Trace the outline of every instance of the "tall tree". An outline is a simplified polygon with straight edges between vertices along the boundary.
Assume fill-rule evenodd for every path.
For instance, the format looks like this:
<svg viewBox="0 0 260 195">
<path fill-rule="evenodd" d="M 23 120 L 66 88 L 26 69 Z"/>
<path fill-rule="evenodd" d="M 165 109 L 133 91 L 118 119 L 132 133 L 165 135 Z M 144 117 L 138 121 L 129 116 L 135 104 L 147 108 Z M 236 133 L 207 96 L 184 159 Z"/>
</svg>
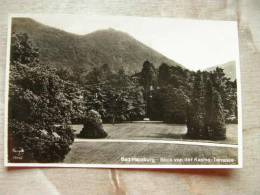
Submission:
<svg viewBox="0 0 260 195">
<path fill-rule="evenodd" d="M 205 101 L 204 94 L 205 92 L 202 74 L 199 70 L 196 75 L 193 88 L 193 92 L 189 109 L 188 114 L 189 119 L 188 120 L 188 134 L 190 137 L 197 138 L 204 138 L 205 130 L 205 123 L 204 119 L 206 114 L 205 109 Z"/>
<path fill-rule="evenodd" d="M 156 70 L 153 64 L 148 61 L 145 61 L 143 65 L 143 67 L 141 73 L 141 82 L 145 89 L 149 89 L 151 85 L 152 87 L 156 86 L 157 82 L 157 75 Z"/>
<path fill-rule="evenodd" d="M 226 134 L 225 119 L 223 105 L 221 97 L 218 91 L 217 90 L 213 90 L 212 96 L 211 117 L 212 115 L 210 122 L 210 130 L 209 134 L 212 139 L 216 139 L 219 140 L 224 139 L 226 138 Z"/>
<path fill-rule="evenodd" d="M 158 81 L 158 82 L 161 88 L 161 86 L 169 85 L 171 80 L 171 71 L 170 66 L 165 63 L 162 63 L 159 68 Z"/>
<path fill-rule="evenodd" d="M 27 162 L 55 162 L 63 160 L 65 156 L 69 151 L 74 138 L 72 129 L 66 124 L 61 123 L 71 121 L 71 115 L 75 113 L 80 113 L 80 109 L 76 111 L 74 109 L 77 105 L 79 94 L 73 89 L 78 87 L 69 82 L 62 80 L 58 75 L 56 69 L 51 68 L 47 65 L 39 64 L 39 60 L 38 49 L 34 48 L 26 34 L 12 34 L 11 48 L 10 71 L 9 89 L 8 136 L 9 158 L 13 160 L 13 149 L 17 148 L 25 152 L 23 160 Z M 63 124 L 58 127 L 52 124 Z"/>
<path fill-rule="evenodd" d="M 143 67 L 141 73 L 141 82 L 144 88 L 144 94 L 146 105 L 146 117 L 149 117 L 150 113 L 150 108 L 151 92 L 153 89 L 157 87 L 157 75 L 156 70 L 153 64 L 148 61 L 145 61 L 143 65 Z"/>
<path fill-rule="evenodd" d="M 164 88 L 162 91 L 163 98 L 162 99 L 162 106 L 163 112 L 162 117 L 163 115 L 163 121 L 170 123 L 183 124 L 187 123 L 186 122 L 187 116 L 186 117 L 187 106 L 189 99 L 181 88 L 177 88 L 167 87 L 169 88 Z"/>
<path fill-rule="evenodd" d="M 205 137 L 209 138 L 210 133 L 212 130 L 211 126 L 212 114 L 212 101 L 213 91 L 213 87 L 211 79 L 208 77 L 206 81 L 205 88 L 206 92 L 205 93 L 205 112 L 206 112 L 204 121 L 205 125 Z"/>
</svg>

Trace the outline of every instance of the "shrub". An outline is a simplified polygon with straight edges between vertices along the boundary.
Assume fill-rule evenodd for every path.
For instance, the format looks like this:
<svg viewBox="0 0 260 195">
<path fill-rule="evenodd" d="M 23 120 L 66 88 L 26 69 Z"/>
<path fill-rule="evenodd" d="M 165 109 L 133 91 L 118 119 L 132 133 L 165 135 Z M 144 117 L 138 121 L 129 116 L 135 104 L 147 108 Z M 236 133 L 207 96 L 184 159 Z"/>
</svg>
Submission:
<svg viewBox="0 0 260 195">
<path fill-rule="evenodd" d="M 102 121 L 101 116 L 98 112 L 94 110 L 90 110 L 87 115 L 84 122 L 84 126 L 82 130 L 79 135 L 79 137 L 86 138 L 102 138 L 107 137 L 107 133 L 104 130 L 102 125 Z"/>
<path fill-rule="evenodd" d="M 22 161 L 29 162 L 58 162 L 64 160 L 65 156 L 70 150 L 70 146 L 74 140 L 73 130 L 68 126 L 55 126 L 47 125 L 41 126 L 43 125 L 37 123 L 32 125 L 24 122 L 20 122 L 16 120 L 10 120 L 9 123 L 9 147 L 9 151 L 12 152 L 14 148 L 19 148 L 24 151 L 24 155 Z M 9 153 L 9 160 L 13 160 L 13 155 Z"/>
</svg>

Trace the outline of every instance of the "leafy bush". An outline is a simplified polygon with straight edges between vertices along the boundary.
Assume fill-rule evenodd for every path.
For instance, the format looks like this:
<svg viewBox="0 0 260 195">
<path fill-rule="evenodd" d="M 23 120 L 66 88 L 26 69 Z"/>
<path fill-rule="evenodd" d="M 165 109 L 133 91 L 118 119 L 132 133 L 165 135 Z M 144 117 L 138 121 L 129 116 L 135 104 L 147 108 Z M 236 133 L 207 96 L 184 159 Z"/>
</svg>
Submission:
<svg viewBox="0 0 260 195">
<path fill-rule="evenodd" d="M 27 34 L 20 34 L 12 33 L 11 50 L 10 69 L 9 92 L 9 133 L 8 137 L 9 151 L 9 160 L 13 161 L 36 162 L 55 162 L 62 161 L 67 153 L 70 151 L 70 146 L 73 142 L 74 136 L 72 129 L 67 126 L 54 126 L 54 124 L 63 124 L 83 119 L 84 108 L 83 95 L 82 89 L 78 84 L 62 79 L 59 75 L 57 69 L 45 64 L 41 64 L 39 60 L 39 54 L 38 49 L 34 47 Z M 14 158 L 17 153 L 20 158 L 23 152 L 23 157 L 18 159 Z"/>
<path fill-rule="evenodd" d="M 29 162 L 40 162 L 44 163 L 51 162 L 58 162 L 64 160 L 65 156 L 70 150 L 70 146 L 74 140 L 73 130 L 68 126 L 60 126 L 42 125 L 38 123 L 32 125 L 24 122 L 20 122 L 16 120 L 10 120 L 9 123 L 9 149 L 10 153 L 14 148 L 21 148 L 24 152 L 24 156 L 22 161 Z M 10 154 L 8 159 L 13 161 L 13 156 L 14 155 Z"/>
<path fill-rule="evenodd" d="M 43 123 L 41 122 L 56 124 L 75 122 L 78 122 L 82 120 L 85 109 L 83 98 L 83 92 L 82 87 L 78 85 L 78 84 L 60 77 L 61 72 L 52 66 L 40 63 L 38 49 L 34 47 L 27 34 L 23 33 L 13 33 L 12 36 L 11 47 L 10 70 L 9 93 L 9 118 L 14 119 L 28 123 Z"/>
<path fill-rule="evenodd" d="M 90 110 L 87 115 L 84 122 L 84 126 L 82 130 L 79 135 L 79 137 L 86 138 L 102 138 L 107 137 L 107 133 L 104 130 L 102 125 L 102 121 L 101 116 L 98 112 L 94 110 Z"/>
<path fill-rule="evenodd" d="M 83 94 L 80 87 L 76 84 L 60 79 L 56 74 L 56 70 L 47 66 L 41 65 L 35 65 L 31 68 L 29 65 L 15 64 L 11 65 L 9 103 L 9 117 L 12 118 L 30 123 L 36 123 L 44 121 L 48 123 L 55 123 L 57 124 L 78 120 L 82 118 L 84 109 Z"/>
</svg>

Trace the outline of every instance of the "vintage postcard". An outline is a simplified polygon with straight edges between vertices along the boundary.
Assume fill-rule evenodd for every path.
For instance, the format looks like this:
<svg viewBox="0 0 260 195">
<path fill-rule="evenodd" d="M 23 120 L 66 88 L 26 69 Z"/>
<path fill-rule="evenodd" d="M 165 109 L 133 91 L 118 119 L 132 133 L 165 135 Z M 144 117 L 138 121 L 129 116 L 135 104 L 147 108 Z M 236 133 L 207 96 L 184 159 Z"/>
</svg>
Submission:
<svg viewBox="0 0 260 195">
<path fill-rule="evenodd" d="M 63 15 L 27 15 L 11 15 L 9 19 L 7 67 L 7 82 L 5 120 L 5 165 L 11 167 L 90 167 L 113 168 L 242 168 L 242 120 L 239 54 L 237 22 L 233 21 L 218 21 L 181 19 L 162 17 Z"/>
</svg>

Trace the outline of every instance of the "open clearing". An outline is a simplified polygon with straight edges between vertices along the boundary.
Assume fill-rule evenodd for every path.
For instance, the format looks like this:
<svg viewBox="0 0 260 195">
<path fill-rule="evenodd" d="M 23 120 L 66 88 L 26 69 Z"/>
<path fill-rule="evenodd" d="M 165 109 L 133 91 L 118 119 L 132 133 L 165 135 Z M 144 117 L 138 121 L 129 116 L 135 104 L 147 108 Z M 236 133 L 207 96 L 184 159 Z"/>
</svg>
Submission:
<svg viewBox="0 0 260 195">
<path fill-rule="evenodd" d="M 109 124 L 103 124 L 105 130 L 108 134 L 108 137 L 105 139 L 121 139 L 126 140 L 124 139 L 133 140 L 163 140 L 167 141 L 180 140 L 186 141 L 205 142 L 213 143 L 234 144 L 238 144 L 237 134 L 238 130 L 236 124 L 227 124 L 227 139 L 219 141 L 203 140 L 194 140 L 186 138 L 187 129 L 186 125 L 181 125 L 161 123 L 151 123 L 153 122 L 146 123 L 138 122 L 129 123 Z M 79 134 L 84 125 L 72 125 L 72 127 L 75 131 L 75 134 Z"/>
<path fill-rule="evenodd" d="M 91 139 L 76 139 L 69 153 L 65 158 L 64 163 L 105 164 L 151 164 L 174 165 L 185 165 L 208 164 L 210 165 L 237 164 L 238 158 L 238 150 L 237 145 L 233 145 L 237 143 L 237 125 L 227 125 L 227 133 L 228 139 L 224 141 L 194 140 L 186 139 L 185 136 L 187 130 L 185 125 L 177 125 L 150 123 L 123 123 L 119 124 L 105 124 L 104 127 L 110 136 L 105 139 L 99 139 L 95 140 Z M 75 134 L 78 134 L 82 128 L 82 125 L 73 125 L 73 129 L 75 129 Z M 209 143 L 223 144 L 223 146 L 219 146 L 195 145 L 200 143 L 204 144 Z M 150 143 L 153 141 L 161 141 L 165 141 L 165 143 Z M 224 162 L 220 159 L 227 159 L 232 161 Z M 226 145 L 231 144 L 235 147 L 226 147 Z M 127 142 L 127 140 L 138 141 L 136 142 Z M 143 140 L 147 140 L 149 142 L 144 142 Z M 184 142 L 191 142 L 187 144 Z M 119 142 L 116 140 L 122 140 Z M 174 141 L 171 143 L 168 141 Z"/>
</svg>

